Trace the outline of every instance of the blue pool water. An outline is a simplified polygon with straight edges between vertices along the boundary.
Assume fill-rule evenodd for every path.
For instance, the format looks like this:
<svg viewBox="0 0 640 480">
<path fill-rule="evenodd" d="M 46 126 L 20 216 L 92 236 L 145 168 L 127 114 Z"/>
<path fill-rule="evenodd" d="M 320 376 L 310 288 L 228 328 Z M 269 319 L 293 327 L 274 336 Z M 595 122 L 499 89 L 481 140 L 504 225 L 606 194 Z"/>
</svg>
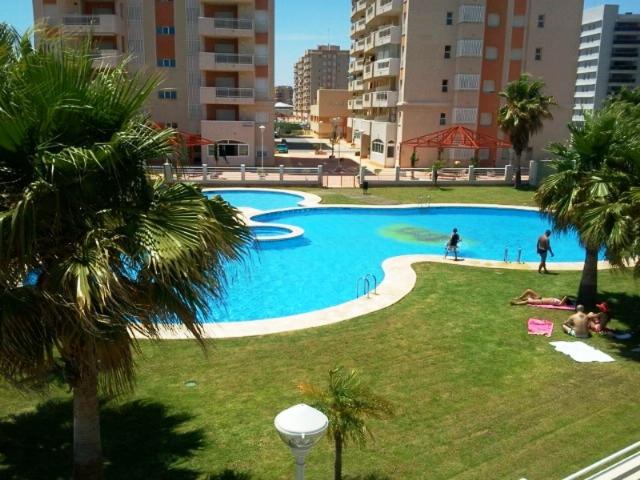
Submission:
<svg viewBox="0 0 640 480">
<path fill-rule="evenodd" d="M 275 237 L 289 234 L 291 231 L 287 229 L 281 227 L 269 226 L 254 226 L 250 228 L 254 235 L 258 237 Z"/>
<path fill-rule="evenodd" d="M 228 270 L 230 283 L 226 297 L 226 308 L 218 308 L 207 321 L 227 322 L 270 318 L 303 313 L 336 305 L 355 299 L 357 280 L 371 272 L 381 280 L 383 276 L 381 265 L 386 258 L 409 254 L 443 254 L 445 243 L 453 227 L 457 227 L 461 236 L 460 255 L 465 258 L 503 260 L 505 247 L 509 248 L 512 261 L 521 247 L 523 261 L 537 261 L 535 247 L 536 239 L 550 224 L 535 211 L 463 207 L 431 207 L 422 209 L 399 209 L 301 208 L 275 213 L 267 213 L 254 217 L 256 221 L 292 225 L 302 228 L 305 232 L 303 237 L 289 240 L 257 243 L 244 263 L 229 265 Z M 556 257 L 549 261 L 583 261 L 584 254 L 574 235 L 552 236 L 552 244 Z"/>
<path fill-rule="evenodd" d="M 212 190 L 204 192 L 210 198 L 218 194 L 226 201 L 237 207 L 248 207 L 265 211 L 296 207 L 304 198 L 295 194 L 255 190 Z"/>
</svg>

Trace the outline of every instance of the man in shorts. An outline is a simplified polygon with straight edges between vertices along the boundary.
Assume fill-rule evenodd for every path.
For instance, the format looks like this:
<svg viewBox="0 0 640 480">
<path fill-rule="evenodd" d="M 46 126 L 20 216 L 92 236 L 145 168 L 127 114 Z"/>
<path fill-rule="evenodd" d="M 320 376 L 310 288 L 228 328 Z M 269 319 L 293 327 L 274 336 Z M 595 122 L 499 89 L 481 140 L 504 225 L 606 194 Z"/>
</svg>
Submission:
<svg viewBox="0 0 640 480">
<path fill-rule="evenodd" d="M 570 316 L 567 321 L 563 325 L 563 329 L 566 334 L 578 338 L 587 338 L 590 336 L 588 328 L 588 320 L 587 316 L 584 312 L 584 308 L 581 304 L 576 307 L 576 313 Z"/>
<path fill-rule="evenodd" d="M 545 274 L 549 273 L 546 267 L 546 259 L 549 252 L 553 258 L 554 254 L 551 247 L 549 236 L 551 235 L 551 230 L 546 230 L 546 232 L 538 238 L 537 245 L 537 252 L 541 259 L 540 264 L 537 271 L 541 274 L 543 269 Z"/>
</svg>

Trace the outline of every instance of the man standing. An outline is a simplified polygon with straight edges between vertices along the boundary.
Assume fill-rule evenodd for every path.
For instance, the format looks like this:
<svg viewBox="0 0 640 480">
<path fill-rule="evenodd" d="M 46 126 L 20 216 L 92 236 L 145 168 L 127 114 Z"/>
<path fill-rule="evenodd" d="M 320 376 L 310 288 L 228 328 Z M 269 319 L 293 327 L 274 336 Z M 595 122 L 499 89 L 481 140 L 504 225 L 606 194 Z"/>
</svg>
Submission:
<svg viewBox="0 0 640 480">
<path fill-rule="evenodd" d="M 461 240 L 458 232 L 457 228 L 454 228 L 451 236 L 446 246 L 445 259 L 446 259 L 449 253 L 452 252 L 454 253 L 454 261 L 458 261 L 457 252 L 458 254 L 458 245 Z"/>
<path fill-rule="evenodd" d="M 547 254 L 550 253 L 553 258 L 554 254 L 551 247 L 549 236 L 551 235 L 551 230 L 546 230 L 546 232 L 538 238 L 537 245 L 537 252 L 541 259 L 541 261 L 538 270 L 541 274 L 543 269 L 545 274 L 549 273 L 546 267 Z"/>
</svg>

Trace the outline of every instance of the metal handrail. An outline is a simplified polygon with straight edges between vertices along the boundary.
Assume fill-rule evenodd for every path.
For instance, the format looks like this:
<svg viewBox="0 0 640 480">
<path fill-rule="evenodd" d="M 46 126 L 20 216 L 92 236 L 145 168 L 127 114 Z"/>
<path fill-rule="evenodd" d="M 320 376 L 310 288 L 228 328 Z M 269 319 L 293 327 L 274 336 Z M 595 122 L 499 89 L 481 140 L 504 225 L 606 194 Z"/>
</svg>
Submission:
<svg viewBox="0 0 640 480">
<path fill-rule="evenodd" d="M 585 475 L 595 471 L 595 470 L 616 460 L 630 452 L 640 449 L 640 441 L 633 444 L 601 460 L 563 479 L 564 480 L 577 480 Z M 601 473 L 605 473 L 608 469 L 619 466 L 626 461 L 630 459 L 637 458 L 640 454 L 639 452 L 610 467 Z"/>
</svg>

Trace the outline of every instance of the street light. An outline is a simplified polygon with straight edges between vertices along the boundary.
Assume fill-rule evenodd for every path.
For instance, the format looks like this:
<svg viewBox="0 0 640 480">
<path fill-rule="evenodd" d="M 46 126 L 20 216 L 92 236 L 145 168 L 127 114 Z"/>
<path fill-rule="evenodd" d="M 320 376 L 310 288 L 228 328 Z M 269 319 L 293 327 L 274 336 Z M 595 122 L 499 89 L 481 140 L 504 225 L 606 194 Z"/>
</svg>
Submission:
<svg viewBox="0 0 640 480">
<path fill-rule="evenodd" d="M 318 442 L 325 432 L 328 427 L 329 422 L 327 417 L 321 412 L 305 404 L 299 404 L 281 412 L 275 417 L 274 424 L 278 432 L 280 437 L 286 445 L 290 447 L 296 463 L 295 480 L 304 480 L 304 473 L 305 459 L 312 447 Z"/>
<path fill-rule="evenodd" d="M 261 150 L 260 154 L 261 158 L 261 170 L 264 170 L 264 132 L 266 128 L 266 126 L 264 125 L 260 125 L 259 128 L 261 132 Z"/>
</svg>

